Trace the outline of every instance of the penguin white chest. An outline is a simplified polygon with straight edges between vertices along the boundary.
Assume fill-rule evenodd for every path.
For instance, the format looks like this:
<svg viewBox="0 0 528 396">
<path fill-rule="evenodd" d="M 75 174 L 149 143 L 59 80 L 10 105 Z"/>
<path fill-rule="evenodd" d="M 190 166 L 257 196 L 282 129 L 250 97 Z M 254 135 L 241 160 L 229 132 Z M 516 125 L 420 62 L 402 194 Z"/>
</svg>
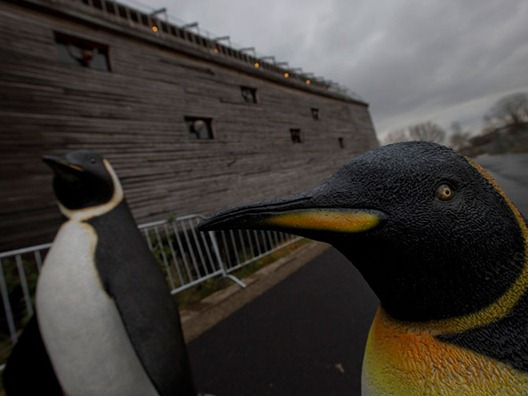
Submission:
<svg viewBox="0 0 528 396">
<path fill-rule="evenodd" d="M 95 266 L 95 253 L 97 238 L 95 230 L 87 223 L 69 221 L 62 226 L 47 257 L 38 281 L 36 296 L 37 314 L 41 333 L 53 366 L 65 393 L 73 395 L 156 395 L 157 393 L 136 355 L 114 302 L 105 291 Z"/>
</svg>

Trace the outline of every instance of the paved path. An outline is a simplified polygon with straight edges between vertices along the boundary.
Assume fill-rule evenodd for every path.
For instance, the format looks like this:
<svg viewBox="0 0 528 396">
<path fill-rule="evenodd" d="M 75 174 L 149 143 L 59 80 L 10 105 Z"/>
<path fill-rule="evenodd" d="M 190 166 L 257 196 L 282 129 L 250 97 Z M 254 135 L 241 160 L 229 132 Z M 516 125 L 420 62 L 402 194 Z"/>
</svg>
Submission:
<svg viewBox="0 0 528 396">
<path fill-rule="evenodd" d="M 510 198 L 517 206 L 524 216 L 528 218 L 528 154 L 509 154 L 497 156 L 484 155 L 476 158 L 477 162 L 487 169 L 491 175 L 495 178 Z"/>
<path fill-rule="evenodd" d="M 202 391 L 210 392 L 219 396 L 237 395 L 317 395 L 358 394 L 360 385 L 360 370 L 364 346 L 371 320 L 377 305 L 377 300 L 357 271 L 339 252 L 331 249 L 207 332 L 189 345 L 196 381 Z"/>
<path fill-rule="evenodd" d="M 189 344 L 189 348 L 195 376 L 200 389 L 220 396 L 257 395 L 358 395 L 360 391 L 360 374 L 363 351 L 368 331 L 377 303 L 377 299 L 352 265 L 333 248 L 326 252 L 219 324 Z M 524 214 L 528 216 L 528 155 L 509 155 L 505 156 L 483 156 L 476 160 L 489 170 Z"/>
</svg>

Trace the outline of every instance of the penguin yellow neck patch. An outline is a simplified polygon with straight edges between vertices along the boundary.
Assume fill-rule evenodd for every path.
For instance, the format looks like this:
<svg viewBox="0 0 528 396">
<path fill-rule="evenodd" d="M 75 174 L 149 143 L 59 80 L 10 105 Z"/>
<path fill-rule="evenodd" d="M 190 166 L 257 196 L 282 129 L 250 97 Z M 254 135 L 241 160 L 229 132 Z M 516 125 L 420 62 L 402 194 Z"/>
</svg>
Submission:
<svg viewBox="0 0 528 396">
<path fill-rule="evenodd" d="M 382 218 L 374 213 L 365 211 L 355 210 L 310 209 L 306 210 L 301 210 L 278 214 L 271 215 L 262 220 L 262 224 L 281 228 L 311 230 L 318 231 L 330 231 L 344 233 L 358 233 L 367 231 L 374 228 L 381 223 Z"/>
</svg>

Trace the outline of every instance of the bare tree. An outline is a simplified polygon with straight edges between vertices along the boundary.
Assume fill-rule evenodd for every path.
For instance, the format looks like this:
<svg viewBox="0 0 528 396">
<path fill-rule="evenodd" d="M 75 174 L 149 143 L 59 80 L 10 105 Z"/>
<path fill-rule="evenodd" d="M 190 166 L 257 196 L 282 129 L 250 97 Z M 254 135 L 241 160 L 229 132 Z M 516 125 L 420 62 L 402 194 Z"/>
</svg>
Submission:
<svg viewBox="0 0 528 396">
<path fill-rule="evenodd" d="M 456 121 L 451 124 L 451 134 L 449 140 L 449 146 L 455 150 L 459 150 L 464 148 L 468 146 L 469 142 L 469 137 L 470 133 L 463 130 L 459 122 Z"/>
<path fill-rule="evenodd" d="M 409 134 L 410 140 L 420 140 L 441 143 L 445 140 L 446 132 L 440 126 L 435 123 L 429 121 L 427 122 L 418 124 L 408 127 Z"/>
<path fill-rule="evenodd" d="M 405 128 L 401 128 L 403 129 L 394 130 L 388 133 L 382 140 L 382 141 L 384 145 L 399 142 L 410 140 L 408 138 L 408 136 Z"/>
<path fill-rule="evenodd" d="M 503 97 L 496 102 L 488 111 L 484 116 L 485 128 L 491 129 L 494 128 L 498 128 L 511 125 L 512 126 L 517 126 L 528 121 L 528 93 L 524 92 L 518 92 Z"/>
<path fill-rule="evenodd" d="M 451 123 L 451 130 L 453 134 L 458 134 L 460 135 L 464 133 L 461 124 L 457 121 L 455 121 Z"/>
</svg>

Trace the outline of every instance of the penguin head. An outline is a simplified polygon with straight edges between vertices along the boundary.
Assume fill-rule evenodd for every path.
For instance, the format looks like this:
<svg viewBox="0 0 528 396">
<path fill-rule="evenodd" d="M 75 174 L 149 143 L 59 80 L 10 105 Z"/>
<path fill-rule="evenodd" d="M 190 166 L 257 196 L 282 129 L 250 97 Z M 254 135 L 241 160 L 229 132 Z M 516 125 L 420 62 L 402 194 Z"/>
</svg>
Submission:
<svg viewBox="0 0 528 396">
<path fill-rule="evenodd" d="M 343 253 L 360 271 L 379 298 L 384 309 L 396 319 L 411 321 L 439 320 L 468 314 L 485 308 L 510 289 L 525 267 L 525 225 L 521 215 L 490 177 L 477 164 L 447 148 L 436 144 L 423 142 L 407 142 L 382 147 L 359 156 L 318 187 L 303 193 L 238 207 L 220 213 L 200 224 L 203 230 L 234 228 L 250 228 L 279 230 L 330 243 Z"/>
<path fill-rule="evenodd" d="M 109 162 L 97 153 L 91 150 L 77 150 L 67 153 L 64 157 L 52 156 L 44 156 L 43 161 L 51 167 L 54 173 L 53 185 L 55 193 L 61 207 L 67 216 L 71 213 L 89 208 L 98 207 L 102 206 L 116 199 L 117 195 L 121 196 L 122 192 L 120 184 Z"/>
</svg>

